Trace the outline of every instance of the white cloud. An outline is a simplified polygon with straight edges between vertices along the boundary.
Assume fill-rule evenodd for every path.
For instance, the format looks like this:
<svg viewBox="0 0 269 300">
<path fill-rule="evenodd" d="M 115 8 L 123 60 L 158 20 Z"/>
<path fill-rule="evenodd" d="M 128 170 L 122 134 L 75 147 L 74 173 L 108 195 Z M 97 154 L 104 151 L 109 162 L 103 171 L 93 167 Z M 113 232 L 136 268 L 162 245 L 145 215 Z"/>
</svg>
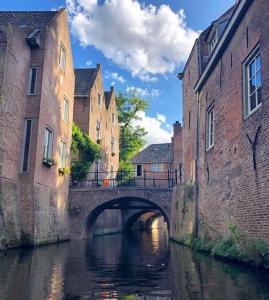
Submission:
<svg viewBox="0 0 269 300">
<path fill-rule="evenodd" d="M 150 5 L 140 4 L 138 0 L 107 0 L 102 4 L 98 4 L 98 0 L 66 0 L 66 4 L 69 10 L 71 18 L 71 28 L 72 32 L 78 39 L 83 46 L 93 45 L 98 49 L 109 59 L 132 73 L 132 75 L 148 82 L 155 82 L 158 75 L 173 72 L 178 64 L 185 61 L 198 34 L 187 26 L 185 20 L 185 15 L 183 10 L 175 12 L 167 5 L 161 5 L 159 8 L 151 4 Z"/>
<path fill-rule="evenodd" d="M 157 113 L 157 120 L 161 122 L 162 123 L 166 123 L 166 118 L 163 114 Z"/>
<path fill-rule="evenodd" d="M 114 79 L 116 81 L 120 82 L 122 84 L 126 82 L 124 81 L 126 81 L 122 75 L 120 75 L 116 72 L 111 72 L 111 73 L 107 71 L 105 74 L 105 78 L 110 79 Z"/>
<path fill-rule="evenodd" d="M 91 66 L 92 65 L 92 61 L 91 60 L 87 60 L 89 61 L 86 61 L 86 66 Z"/>
<path fill-rule="evenodd" d="M 172 142 L 171 141 L 172 133 L 171 126 L 167 123 L 166 122 L 166 118 L 164 115 L 157 113 L 156 117 L 151 117 L 147 116 L 145 112 L 139 112 L 139 114 L 140 120 L 136 120 L 134 123 L 135 126 L 139 126 L 145 128 L 145 129 L 148 133 L 146 137 L 147 141 L 147 145 L 151 144 Z M 169 126 L 171 128 L 166 128 Z"/>
<path fill-rule="evenodd" d="M 127 86 L 126 91 L 128 93 L 133 94 L 138 97 L 145 98 L 158 98 L 160 95 L 160 91 L 157 89 L 149 89 L 145 88 L 145 89 L 138 87 L 131 86 Z"/>
</svg>

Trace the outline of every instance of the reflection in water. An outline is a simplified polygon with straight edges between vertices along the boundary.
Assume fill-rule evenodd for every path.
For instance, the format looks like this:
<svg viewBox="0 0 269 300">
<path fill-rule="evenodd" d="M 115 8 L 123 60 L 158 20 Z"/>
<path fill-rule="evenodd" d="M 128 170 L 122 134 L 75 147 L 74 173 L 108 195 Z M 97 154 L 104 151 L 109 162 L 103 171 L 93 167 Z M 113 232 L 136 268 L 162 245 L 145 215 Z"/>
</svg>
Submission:
<svg viewBox="0 0 269 300">
<path fill-rule="evenodd" d="M 269 299 L 269 278 L 268 274 L 221 262 L 205 255 L 197 254 L 186 248 L 173 243 L 169 243 L 165 232 L 161 230 L 155 230 L 150 233 L 134 233 L 130 236 L 114 235 L 97 237 L 92 241 L 67 243 L 37 248 L 36 250 L 25 249 L 21 250 L 15 250 L 0 254 L 0 300 L 41 299 L 65 299 L 69 300 L 82 299 L 112 299 L 133 300 L 137 299 L 150 300 L 166 299 L 185 300 L 227 300 L 262 300 Z"/>
</svg>

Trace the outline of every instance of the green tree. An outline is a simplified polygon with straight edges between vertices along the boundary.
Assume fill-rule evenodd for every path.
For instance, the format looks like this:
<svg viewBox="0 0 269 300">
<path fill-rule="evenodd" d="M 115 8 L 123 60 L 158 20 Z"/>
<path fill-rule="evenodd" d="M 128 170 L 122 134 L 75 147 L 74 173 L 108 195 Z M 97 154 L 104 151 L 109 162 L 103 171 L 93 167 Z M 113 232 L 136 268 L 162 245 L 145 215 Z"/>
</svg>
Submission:
<svg viewBox="0 0 269 300">
<path fill-rule="evenodd" d="M 144 111 L 148 109 L 148 102 L 134 95 L 124 95 L 120 93 L 116 98 L 117 106 L 119 115 L 120 133 L 120 171 L 128 171 L 132 170 L 131 159 L 135 155 L 142 149 L 146 142 L 145 137 L 147 133 L 144 128 L 134 125 L 134 121 L 139 120 L 139 112 Z"/>
</svg>

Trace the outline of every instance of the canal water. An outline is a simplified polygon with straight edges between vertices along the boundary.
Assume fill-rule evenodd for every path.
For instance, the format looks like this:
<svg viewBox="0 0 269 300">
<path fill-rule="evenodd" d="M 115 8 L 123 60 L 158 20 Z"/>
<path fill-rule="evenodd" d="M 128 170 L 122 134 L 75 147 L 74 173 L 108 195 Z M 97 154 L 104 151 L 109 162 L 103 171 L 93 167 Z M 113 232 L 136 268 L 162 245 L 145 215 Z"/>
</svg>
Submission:
<svg viewBox="0 0 269 300">
<path fill-rule="evenodd" d="M 93 241 L 63 243 L 58 245 L 53 245 L 30 249 L 12 250 L 5 253 L 0 253 L 0 300 L 19 300 L 66 299 L 70 300 L 83 299 L 119 299 L 126 300 L 145 299 L 206 300 L 269 300 L 269 277 L 267 273 L 232 264 L 219 261 L 205 255 L 195 253 L 187 248 L 168 241 L 166 233 L 161 230 L 154 230 L 150 232 L 134 233 L 128 236 L 114 235 L 96 237 Z"/>
</svg>

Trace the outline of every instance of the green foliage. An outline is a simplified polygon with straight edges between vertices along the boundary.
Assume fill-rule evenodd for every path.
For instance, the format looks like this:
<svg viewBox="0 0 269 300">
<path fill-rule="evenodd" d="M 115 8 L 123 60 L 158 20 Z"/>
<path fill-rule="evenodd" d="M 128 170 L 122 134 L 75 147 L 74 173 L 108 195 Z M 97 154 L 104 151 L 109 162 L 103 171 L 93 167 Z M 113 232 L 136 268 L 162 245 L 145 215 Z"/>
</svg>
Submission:
<svg viewBox="0 0 269 300">
<path fill-rule="evenodd" d="M 229 238 L 224 238 L 220 240 L 216 243 L 216 244 L 211 251 L 211 254 L 214 256 L 223 257 L 231 259 L 235 259 L 239 260 L 243 259 L 239 246 L 235 242 L 233 239 Z"/>
<path fill-rule="evenodd" d="M 118 117 L 120 125 L 120 170 L 130 170 L 130 162 L 133 156 L 134 156 L 142 149 L 146 142 L 145 137 L 147 133 L 143 127 L 137 126 L 133 124 L 135 120 L 139 120 L 139 112 L 144 111 L 148 108 L 148 102 L 133 95 L 127 95 L 119 94 L 116 98 L 117 105 L 118 111 Z"/>
<path fill-rule="evenodd" d="M 94 161 L 101 158 L 101 151 L 100 146 L 92 142 L 88 135 L 84 132 L 75 124 L 73 124 L 72 129 L 72 142 L 71 149 L 73 153 L 77 156 L 77 159 L 72 160 L 71 165 L 71 175 L 73 181 L 80 181 L 86 178 L 89 169 Z"/>
<path fill-rule="evenodd" d="M 192 200 L 194 195 L 194 184 L 190 181 L 189 181 L 185 183 L 184 186 L 184 194 L 186 198 Z"/>
<path fill-rule="evenodd" d="M 255 244 L 256 251 L 260 259 L 260 264 L 265 266 L 268 267 L 269 267 L 269 248 L 268 244 L 267 244 L 262 240 L 257 240 L 256 239 Z"/>
<path fill-rule="evenodd" d="M 269 268 L 269 245 L 262 240 L 248 240 L 245 235 L 239 232 L 238 228 L 233 224 L 229 224 L 229 233 L 228 237 L 222 237 L 215 241 L 212 241 L 204 239 L 199 239 L 191 235 L 187 235 L 180 240 L 181 243 L 197 251 L 204 251 L 209 253 L 214 256 L 245 262 L 252 265 L 256 266 L 260 266 L 265 268 Z"/>
</svg>

